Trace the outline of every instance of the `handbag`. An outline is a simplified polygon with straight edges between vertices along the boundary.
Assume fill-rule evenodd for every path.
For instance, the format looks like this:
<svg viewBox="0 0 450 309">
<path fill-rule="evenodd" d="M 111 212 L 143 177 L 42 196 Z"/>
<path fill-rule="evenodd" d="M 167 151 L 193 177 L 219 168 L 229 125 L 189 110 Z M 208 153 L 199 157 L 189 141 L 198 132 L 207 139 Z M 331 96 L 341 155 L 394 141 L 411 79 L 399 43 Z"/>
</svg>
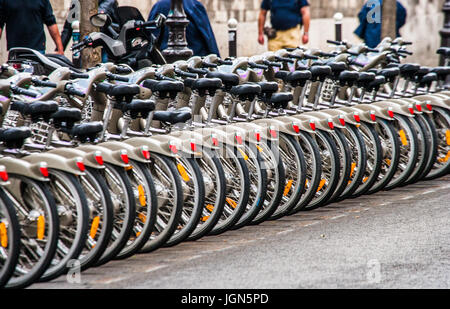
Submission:
<svg viewBox="0 0 450 309">
<path fill-rule="evenodd" d="M 264 33 L 268 38 L 269 39 L 275 39 L 277 35 L 277 31 L 274 28 L 270 27 L 264 27 Z"/>
</svg>

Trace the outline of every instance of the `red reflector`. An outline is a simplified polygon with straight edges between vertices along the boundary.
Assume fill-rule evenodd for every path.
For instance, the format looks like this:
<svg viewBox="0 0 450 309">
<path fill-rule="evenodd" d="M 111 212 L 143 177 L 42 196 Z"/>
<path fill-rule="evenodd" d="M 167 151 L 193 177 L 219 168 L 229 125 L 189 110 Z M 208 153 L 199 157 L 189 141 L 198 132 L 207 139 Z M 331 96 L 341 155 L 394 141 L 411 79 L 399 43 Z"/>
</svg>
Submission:
<svg viewBox="0 0 450 309">
<path fill-rule="evenodd" d="M 426 106 L 429 111 L 432 111 L 432 105 L 428 103 L 427 102 Z"/>
<path fill-rule="evenodd" d="M 388 110 L 388 115 L 392 118 L 394 118 L 394 112 L 392 110 Z"/>
<path fill-rule="evenodd" d="M 219 146 L 219 142 L 217 138 L 218 137 L 213 136 L 211 137 L 213 145 L 215 146 Z"/>
<path fill-rule="evenodd" d="M 412 105 L 409 105 L 408 109 L 410 113 L 414 115 L 414 110 Z"/>
<path fill-rule="evenodd" d="M 339 120 L 342 126 L 345 126 L 345 121 L 344 116 L 340 115 L 339 118 Z"/>
<path fill-rule="evenodd" d="M 78 168 L 81 172 L 84 172 L 85 170 L 85 166 L 82 160 L 80 159 L 78 160 L 77 160 L 76 164 Z"/>
<path fill-rule="evenodd" d="M 312 119 L 310 122 L 310 126 L 313 131 L 317 130 L 316 129 L 316 125 L 314 121 Z"/>
<path fill-rule="evenodd" d="M 237 135 L 235 136 L 237 143 L 241 145 L 242 143 L 242 137 L 239 135 Z"/>
<path fill-rule="evenodd" d="M 48 169 L 47 167 L 47 163 L 45 162 L 41 162 L 40 165 L 39 169 L 41 173 L 44 177 L 48 177 L 49 175 Z"/>
<path fill-rule="evenodd" d="M 275 129 L 271 128 L 270 130 L 269 128 L 269 131 L 272 137 L 275 138 L 277 137 L 277 131 Z"/>
<path fill-rule="evenodd" d="M 95 154 L 95 159 L 99 165 L 103 165 L 104 163 L 103 158 L 100 151 L 96 151 Z"/>
<path fill-rule="evenodd" d="M 169 143 L 169 149 L 173 152 L 171 153 L 177 154 L 178 150 L 175 144 L 173 143 Z"/>
<path fill-rule="evenodd" d="M 420 104 L 416 104 L 416 109 L 420 112 L 422 112 L 422 106 Z"/>
<path fill-rule="evenodd" d="M 193 142 L 190 143 L 191 149 L 191 150 L 195 152 L 197 149 L 197 145 Z"/>
<path fill-rule="evenodd" d="M 361 121 L 360 118 L 359 114 L 358 113 L 354 113 L 354 117 L 355 121 L 359 123 Z"/>
<path fill-rule="evenodd" d="M 332 121 L 328 121 L 328 126 L 329 124 L 330 129 L 334 130 L 334 123 Z"/>
<path fill-rule="evenodd" d="M 150 151 L 147 149 L 142 149 L 142 154 L 146 160 L 149 160 L 150 158 Z"/>
<path fill-rule="evenodd" d="M 19 63 L 13 63 L 12 65 L 14 69 L 18 70 L 22 68 L 22 65 Z"/>
<path fill-rule="evenodd" d="M 370 117 L 372 121 L 376 121 L 376 116 L 374 112 L 371 112 L 370 115 Z"/>
<path fill-rule="evenodd" d="M 258 142 L 262 141 L 261 140 L 261 136 L 260 132 L 255 132 L 255 137 Z"/>
<path fill-rule="evenodd" d="M 293 124 L 292 126 L 295 132 L 298 133 L 300 132 L 300 129 L 298 124 Z"/>
<path fill-rule="evenodd" d="M 126 150 L 122 150 L 120 153 L 120 157 L 122 161 L 126 164 L 129 164 L 129 158 L 127 154 L 127 151 Z"/>
<path fill-rule="evenodd" d="M 9 177 L 5 167 L 3 166 L 1 166 L 0 169 L 0 177 L 3 181 L 7 182 L 5 181 L 8 181 Z"/>
<path fill-rule="evenodd" d="M 136 27 L 136 31 L 140 31 L 140 30 L 139 26 L 137 29 Z"/>
</svg>

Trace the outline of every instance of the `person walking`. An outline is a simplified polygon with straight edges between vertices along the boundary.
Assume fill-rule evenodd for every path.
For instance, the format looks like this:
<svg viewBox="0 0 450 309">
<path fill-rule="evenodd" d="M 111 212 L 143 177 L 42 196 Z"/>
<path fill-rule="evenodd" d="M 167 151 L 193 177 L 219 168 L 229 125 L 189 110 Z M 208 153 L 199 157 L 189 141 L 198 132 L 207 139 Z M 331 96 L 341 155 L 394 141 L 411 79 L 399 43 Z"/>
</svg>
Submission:
<svg viewBox="0 0 450 309">
<path fill-rule="evenodd" d="M 184 9 L 189 23 L 186 29 L 186 39 L 189 47 L 195 56 L 205 56 L 211 54 L 217 54 L 220 58 L 220 54 L 212 28 L 205 8 L 201 2 L 197 0 L 183 0 Z M 171 6 L 171 0 L 160 0 L 154 4 L 149 15 L 148 20 L 154 20 L 159 13 L 168 16 Z M 166 27 L 161 46 L 161 50 L 167 49 L 168 35 L 168 27 Z M 159 30 L 157 30 L 153 33 L 157 38 L 159 34 Z"/>
<path fill-rule="evenodd" d="M 358 15 L 359 20 L 360 24 L 354 32 L 355 34 L 363 40 L 367 46 L 371 48 L 375 48 L 381 41 L 382 23 L 375 20 L 371 14 L 374 14 L 376 6 L 379 6 L 380 17 L 380 21 L 382 21 L 381 11 L 382 0 L 374 0 L 365 2 L 361 10 Z M 396 36 L 399 37 L 400 35 L 400 28 L 405 25 L 407 16 L 407 12 L 404 6 L 397 0 L 396 21 Z"/>
<path fill-rule="evenodd" d="M 64 54 L 64 50 L 53 10 L 49 0 L 0 0 L 0 39 L 3 31 L 6 24 L 6 28 L 7 50 L 16 47 L 23 47 L 30 48 L 45 54 L 46 44 L 46 40 L 44 30 L 44 24 L 46 25 L 51 36 L 56 46 L 56 52 L 59 54 Z"/>
<path fill-rule="evenodd" d="M 264 37 L 264 33 L 268 34 L 268 48 L 270 51 L 274 51 L 285 48 L 293 48 L 298 47 L 301 43 L 306 44 L 309 42 L 310 12 L 308 0 L 263 0 L 261 6 L 258 22 L 258 40 L 259 44 L 263 45 L 265 41 Z M 272 28 L 267 31 L 264 28 L 268 11 L 270 11 Z M 303 35 L 301 35 L 301 29 L 303 25 Z"/>
</svg>

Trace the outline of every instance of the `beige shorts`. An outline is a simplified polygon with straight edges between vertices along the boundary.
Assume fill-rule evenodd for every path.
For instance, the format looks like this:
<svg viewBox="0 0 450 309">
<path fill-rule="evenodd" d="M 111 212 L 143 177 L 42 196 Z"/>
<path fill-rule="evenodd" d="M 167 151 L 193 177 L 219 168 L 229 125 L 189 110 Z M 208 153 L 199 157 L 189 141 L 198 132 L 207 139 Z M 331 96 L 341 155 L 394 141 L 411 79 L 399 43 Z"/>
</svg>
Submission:
<svg viewBox="0 0 450 309">
<path fill-rule="evenodd" d="M 269 51 L 276 51 L 285 48 L 293 48 L 298 47 L 301 43 L 301 27 L 299 24 L 298 26 L 287 30 L 277 30 L 277 36 L 273 39 L 269 39 L 268 43 L 268 47 Z"/>
</svg>

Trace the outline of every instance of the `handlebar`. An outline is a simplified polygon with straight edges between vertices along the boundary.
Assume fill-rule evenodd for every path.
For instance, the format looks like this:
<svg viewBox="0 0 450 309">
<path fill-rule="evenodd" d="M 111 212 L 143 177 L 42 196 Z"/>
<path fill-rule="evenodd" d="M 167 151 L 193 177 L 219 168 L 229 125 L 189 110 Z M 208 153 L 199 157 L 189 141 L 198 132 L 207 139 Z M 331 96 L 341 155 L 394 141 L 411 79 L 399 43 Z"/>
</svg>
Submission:
<svg viewBox="0 0 450 309">
<path fill-rule="evenodd" d="M 70 74 L 70 78 L 73 79 L 87 79 L 89 78 L 89 74 L 81 73 L 71 72 Z"/>
<path fill-rule="evenodd" d="M 230 60 L 223 60 L 219 59 L 217 60 L 220 65 L 231 65 L 234 63 Z"/>
<path fill-rule="evenodd" d="M 209 63 L 204 61 L 202 61 L 202 66 L 206 67 L 207 68 L 217 68 L 217 64 L 213 63 Z"/>
<path fill-rule="evenodd" d="M 53 88 L 57 88 L 57 84 L 53 82 L 40 80 L 37 78 L 32 78 L 31 82 L 36 86 L 47 87 Z"/>
<path fill-rule="evenodd" d="M 319 52 L 319 54 L 318 52 L 319 56 L 324 57 L 334 57 L 337 55 L 333 53 Z"/>
<path fill-rule="evenodd" d="M 73 95 L 83 97 L 85 96 L 85 93 L 81 91 L 77 90 L 70 84 L 66 84 L 65 90 L 64 92 L 69 95 Z"/>
<path fill-rule="evenodd" d="M 252 62 L 248 62 L 248 64 L 250 68 L 254 68 L 266 70 L 268 69 L 268 66 L 263 64 L 259 64 Z"/>
<path fill-rule="evenodd" d="M 106 73 L 106 76 L 108 80 L 113 80 L 125 82 L 129 82 L 129 78 L 124 76 L 119 75 L 110 73 L 108 73 L 110 72 Z"/>
<path fill-rule="evenodd" d="M 130 68 L 121 66 L 117 66 L 116 69 L 116 73 L 121 74 L 129 74 L 133 72 L 134 71 Z"/>
<path fill-rule="evenodd" d="M 332 40 L 327 40 L 326 42 L 330 44 L 337 45 L 344 45 L 346 44 L 342 41 Z"/>
<path fill-rule="evenodd" d="M 276 62 L 272 62 L 267 60 L 263 60 L 263 63 L 268 66 L 271 67 L 275 67 L 282 68 L 282 64 Z"/>
<path fill-rule="evenodd" d="M 207 74 L 209 71 L 206 69 L 196 68 L 188 67 L 188 71 L 192 73 L 203 75 Z"/>
<path fill-rule="evenodd" d="M 189 78 L 197 78 L 197 74 L 186 72 L 176 68 L 174 71 L 175 73 L 176 74 L 182 77 Z"/>
<path fill-rule="evenodd" d="M 39 94 L 32 91 L 27 90 L 19 87 L 17 86 L 12 85 L 11 84 L 10 89 L 14 94 L 21 95 L 23 95 L 35 98 L 38 97 Z"/>
<path fill-rule="evenodd" d="M 275 59 L 278 61 L 286 62 L 290 63 L 294 63 L 294 60 L 293 60 L 289 58 L 277 56 L 275 56 Z"/>
</svg>

